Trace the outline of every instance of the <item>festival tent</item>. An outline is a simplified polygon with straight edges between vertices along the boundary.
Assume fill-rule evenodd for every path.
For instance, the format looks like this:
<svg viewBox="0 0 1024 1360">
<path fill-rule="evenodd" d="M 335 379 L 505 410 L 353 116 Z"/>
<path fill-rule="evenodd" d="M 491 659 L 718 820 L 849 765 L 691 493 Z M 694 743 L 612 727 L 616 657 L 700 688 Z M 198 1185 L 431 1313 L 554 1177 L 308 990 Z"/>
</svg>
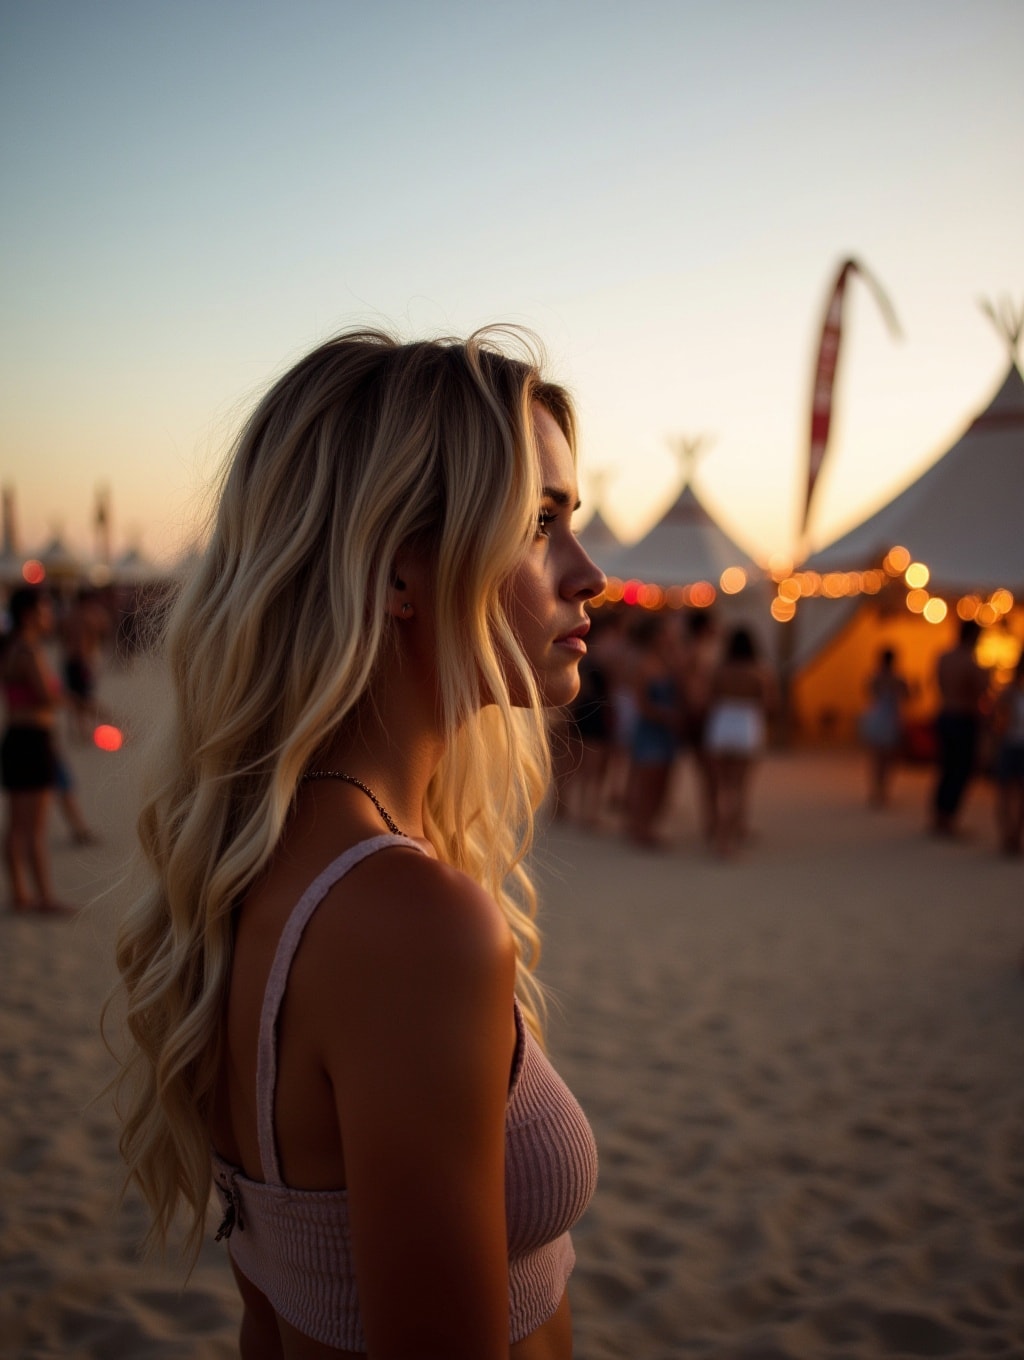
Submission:
<svg viewBox="0 0 1024 1360">
<path fill-rule="evenodd" d="M 805 566 L 819 572 L 860 570 L 880 564 L 891 547 L 902 544 L 915 560 L 928 565 L 932 594 L 950 594 L 1006 588 L 1024 597 L 1024 378 L 1013 363 L 992 401 L 969 425 L 964 433 L 936 463 L 880 510 L 809 559 Z"/>
<path fill-rule="evenodd" d="M 851 574 L 876 578 L 874 591 L 839 599 L 814 598 L 799 603 L 794 644 L 794 700 L 805 727 L 851 736 L 878 648 L 892 645 L 898 650 L 903 669 L 916 684 L 915 713 L 923 720 L 935 707 L 933 674 L 936 655 L 952 643 L 959 618 L 976 616 L 986 626 L 979 651 L 980 659 L 1001 669 L 1013 664 L 1024 634 L 1024 485 L 1024 379 L 1013 361 L 993 398 L 935 463 L 873 515 L 807 559 L 801 570 L 825 580 Z M 910 581 L 902 579 L 907 563 L 921 564 Z"/>
<path fill-rule="evenodd" d="M 666 588 L 704 582 L 718 588 L 723 572 L 730 568 L 739 568 L 749 580 L 761 575 L 759 566 L 719 525 L 700 501 L 688 481 L 675 501 L 645 536 L 622 552 L 616 563 L 616 575 Z"/>
<path fill-rule="evenodd" d="M 623 543 L 604 517 L 601 511 L 598 507 L 579 534 L 579 540 L 588 554 L 600 568 L 606 572 L 613 572 L 615 563 L 623 551 Z"/>
<path fill-rule="evenodd" d="M 730 624 L 744 623 L 756 632 L 764 648 L 774 650 L 774 630 L 769 617 L 763 570 L 727 533 L 704 506 L 687 478 L 679 495 L 653 527 L 640 540 L 622 550 L 607 566 L 597 559 L 609 575 L 609 600 L 622 599 L 629 603 L 667 604 L 678 607 L 711 608 Z"/>
</svg>

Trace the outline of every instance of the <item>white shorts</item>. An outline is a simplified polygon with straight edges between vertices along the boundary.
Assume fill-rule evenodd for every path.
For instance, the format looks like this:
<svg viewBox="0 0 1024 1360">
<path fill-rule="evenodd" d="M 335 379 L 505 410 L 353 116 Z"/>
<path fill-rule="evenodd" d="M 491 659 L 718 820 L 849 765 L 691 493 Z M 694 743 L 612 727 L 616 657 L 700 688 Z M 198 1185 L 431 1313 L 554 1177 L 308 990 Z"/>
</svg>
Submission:
<svg viewBox="0 0 1024 1360">
<path fill-rule="evenodd" d="M 765 742 L 765 725 L 764 716 L 760 706 L 753 701 L 726 699 L 714 703 L 708 718 L 705 737 L 705 749 L 712 754 L 727 754 L 741 756 L 754 756 L 762 750 Z"/>
</svg>

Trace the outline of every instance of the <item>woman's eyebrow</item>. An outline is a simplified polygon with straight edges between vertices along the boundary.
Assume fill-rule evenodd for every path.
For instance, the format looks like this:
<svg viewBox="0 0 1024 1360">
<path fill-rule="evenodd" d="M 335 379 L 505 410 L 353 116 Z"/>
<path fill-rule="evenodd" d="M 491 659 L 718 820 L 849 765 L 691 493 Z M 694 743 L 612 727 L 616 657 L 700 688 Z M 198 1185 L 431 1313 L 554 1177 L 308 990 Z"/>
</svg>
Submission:
<svg viewBox="0 0 1024 1360">
<path fill-rule="evenodd" d="M 570 493 L 563 489 L 549 486 L 545 486 L 542 490 L 542 496 L 546 499 L 550 499 L 561 508 L 568 507 L 572 500 Z M 580 509 L 581 502 L 578 498 L 572 508 L 574 512 Z"/>
</svg>

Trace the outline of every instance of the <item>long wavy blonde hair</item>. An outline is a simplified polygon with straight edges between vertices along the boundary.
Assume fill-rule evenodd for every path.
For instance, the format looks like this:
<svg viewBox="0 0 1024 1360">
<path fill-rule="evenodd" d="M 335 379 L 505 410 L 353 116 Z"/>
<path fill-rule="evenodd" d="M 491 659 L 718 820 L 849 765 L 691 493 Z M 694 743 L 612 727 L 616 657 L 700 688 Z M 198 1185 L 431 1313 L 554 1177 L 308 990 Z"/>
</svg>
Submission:
<svg viewBox="0 0 1024 1360">
<path fill-rule="evenodd" d="M 538 401 L 553 414 L 575 454 L 575 415 L 565 391 L 543 380 L 534 341 L 501 328 L 458 340 L 403 343 L 377 330 L 343 334 L 316 349 L 271 387 L 243 429 L 226 469 L 208 550 L 171 614 L 164 641 L 174 701 L 156 745 L 138 830 L 150 882 L 121 923 L 116 950 L 129 1037 L 118 1083 L 122 1155 L 153 1216 L 146 1243 L 164 1246 L 180 1207 L 186 1211 L 185 1251 L 193 1260 L 202 1242 L 211 1183 L 208 1115 L 220 1060 L 225 999 L 233 948 L 233 910 L 275 852 L 304 771 L 373 692 L 375 676 L 389 654 L 388 592 L 398 549 L 410 544 L 433 559 L 442 717 L 447 751 L 428 788 L 424 824 L 439 856 L 483 884 L 502 907 L 518 945 L 517 993 L 531 1029 L 540 1034 L 544 998 L 533 974 L 539 952 L 534 890 L 525 859 L 550 772 L 545 720 L 531 670 L 508 621 L 502 589 L 533 537 L 541 491 L 531 405 Z M 514 708 L 509 686 L 530 702 Z"/>
</svg>

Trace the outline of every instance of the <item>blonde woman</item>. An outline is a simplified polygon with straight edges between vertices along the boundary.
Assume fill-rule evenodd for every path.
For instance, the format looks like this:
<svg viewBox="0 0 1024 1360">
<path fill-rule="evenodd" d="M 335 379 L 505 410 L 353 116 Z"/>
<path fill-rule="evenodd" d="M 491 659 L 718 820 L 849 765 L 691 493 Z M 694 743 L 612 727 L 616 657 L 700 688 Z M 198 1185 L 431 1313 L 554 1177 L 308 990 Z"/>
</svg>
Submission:
<svg viewBox="0 0 1024 1360">
<path fill-rule="evenodd" d="M 211 1190 L 244 1304 L 240 1351 L 244 1359 L 370 1356 L 375 1360 L 567 1360 L 573 1347 L 565 1285 L 574 1260 L 568 1232 L 593 1193 L 594 1140 L 581 1110 L 542 1053 L 534 894 L 525 859 L 549 773 L 544 708 L 573 699 L 588 626 L 585 604 L 604 584 L 570 527 L 577 503 L 574 414 L 564 390 L 546 382 L 525 343 L 503 330 L 456 341 L 403 344 L 377 332 L 347 334 L 316 349 L 273 386 L 242 432 L 223 485 L 209 550 L 171 620 L 166 642 L 175 700 L 139 832 L 154 881 L 121 928 L 118 950 L 132 1044 L 124 1071 L 122 1154 L 153 1212 L 152 1238 L 161 1243 L 183 1207 L 193 1252 L 203 1239 Z"/>
</svg>

